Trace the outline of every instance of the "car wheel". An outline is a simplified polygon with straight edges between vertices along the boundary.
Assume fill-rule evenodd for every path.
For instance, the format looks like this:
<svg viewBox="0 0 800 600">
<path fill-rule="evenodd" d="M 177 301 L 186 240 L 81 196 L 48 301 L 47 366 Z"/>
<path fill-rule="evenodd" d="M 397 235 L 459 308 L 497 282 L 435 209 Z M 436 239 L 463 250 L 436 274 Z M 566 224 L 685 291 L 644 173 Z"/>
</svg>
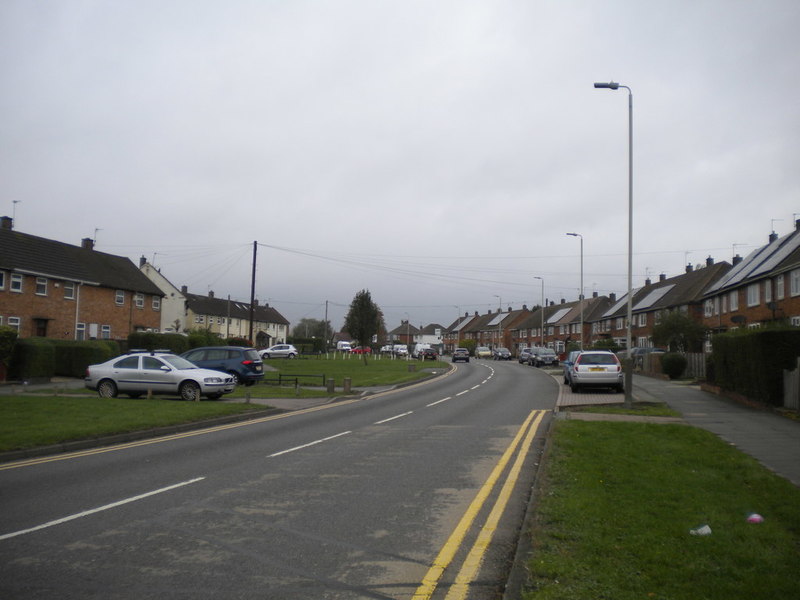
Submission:
<svg viewBox="0 0 800 600">
<path fill-rule="evenodd" d="M 292 359 L 294 359 L 296 355 L 293 353 L 289 353 L 287 358 Z"/>
<path fill-rule="evenodd" d="M 230 371 L 232 372 L 228 372 L 228 373 L 231 377 L 235 386 L 240 384 L 241 381 L 239 375 L 234 371 Z"/>
<path fill-rule="evenodd" d="M 100 382 L 97 389 L 99 396 L 105 398 L 113 398 L 117 396 L 118 392 L 117 385 L 111 380 L 107 379 Z"/>
<path fill-rule="evenodd" d="M 262 353 L 262 359 L 270 359 L 270 355 L 268 353 L 264 353 L 263 355 Z"/>
<path fill-rule="evenodd" d="M 192 381 L 186 381 L 181 384 L 179 390 L 181 399 L 188 401 L 199 401 L 201 393 L 200 386 L 196 382 Z"/>
<path fill-rule="evenodd" d="M 578 385 L 573 382 L 573 383 L 570 384 L 571 391 L 574 393 L 579 393 L 580 389 Z"/>
</svg>

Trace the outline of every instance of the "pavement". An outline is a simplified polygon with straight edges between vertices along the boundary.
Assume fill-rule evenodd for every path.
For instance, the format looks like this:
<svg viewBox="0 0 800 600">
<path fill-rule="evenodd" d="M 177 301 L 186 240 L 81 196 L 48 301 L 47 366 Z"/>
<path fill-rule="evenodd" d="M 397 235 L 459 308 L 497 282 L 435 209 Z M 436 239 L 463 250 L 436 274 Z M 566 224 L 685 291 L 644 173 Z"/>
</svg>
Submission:
<svg viewBox="0 0 800 600">
<path fill-rule="evenodd" d="M 682 417 L 633 417 L 626 415 L 601 415 L 590 413 L 569 411 L 569 406 L 596 404 L 624 404 L 624 394 L 602 391 L 575 394 L 565 385 L 561 385 L 561 376 L 554 373 L 554 378 L 559 382 L 560 390 L 556 408 L 558 418 L 590 420 L 621 421 L 643 420 L 654 423 L 681 423 L 705 429 L 758 460 L 763 465 L 800 488 L 800 421 L 783 416 L 770 409 L 750 406 L 701 390 L 699 386 L 638 375 L 634 375 L 633 398 L 641 402 L 662 402 L 680 413 Z M 55 379 L 48 384 L 13 385 L 0 385 L 0 395 L 14 393 L 83 388 L 83 381 L 79 379 Z M 300 410 L 332 402 L 331 398 L 252 399 L 282 410 Z M 362 393 L 373 393 L 392 389 L 389 387 L 363 389 Z"/>
<path fill-rule="evenodd" d="M 681 423 L 705 429 L 759 461 L 765 467 L 800 487 L 800 420 L 789 418 L 767 407 L 758 407 L 744 404 L 703 390 L 698 386 L 634 374 L 633 399 L 642 402 L 662 402 L 682 414 L 681 418 L 659 417 L 632 417 L 624 415 L 596 415 L 592 413 L 568 412 L 569 406 L 593 404 L 624 404 L 624 394 L 605 392 L 572 394 L 568 386 L 562 386 L 556 409 L 560 418 L 591 420 L 613 420 L 617 421 L 642 420 L 654 423 Z"/>
</svg>

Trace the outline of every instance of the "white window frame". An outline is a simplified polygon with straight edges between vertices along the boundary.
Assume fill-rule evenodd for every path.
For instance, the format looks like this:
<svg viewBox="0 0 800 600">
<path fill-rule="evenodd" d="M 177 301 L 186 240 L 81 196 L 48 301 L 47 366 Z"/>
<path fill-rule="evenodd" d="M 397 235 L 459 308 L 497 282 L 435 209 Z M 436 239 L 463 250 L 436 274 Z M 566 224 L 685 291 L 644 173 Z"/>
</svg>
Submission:
<svg viewBox="0 0 800 600">
<path fill-rule="evenodd" d="M 14 316 L 9 316 L 7 320 L 7 326 L 17 330 L 18 334 L 19 334 L 21 330 L 22 318 Z"/>
<path fill-rule="evenodd" d="M 119 306 L 123 306 L 125 303 L 125 291 L 123 290 L 116 290 L 115 293 L 115 304 Z"/>
<path fill-rule="evenodd" d="M 760 305 L 760 283 L 754 283 L 747 286 L 746 290 L 747 294 L 747 307 L 755 307 Z"/>
<path fill-rule="evenodd" d="M 790 318 L 790 322 L 792 326 L 800 326 L 800 316 L 791 316 Z"/>
<path fill-rule="evenodd" d="M 111 326 L 109 325 L 102 325 L 101 328 L 100 339 L 109 340 L 111 339 Z"/>
<path fill-rule="evenodd" d="M 42 296 L 47 296 L 48 282 L 47 278 L 43 277 L 36 277 L 35 282 L 35 295 Z"/>
<path fill-rule="evenodd" d="M 800 295 L 800 269 L 794 269 L 789 273 L 790 281 L 790 296 L 794 297 Z"/>
<path fill-rule="evenodd" d="M 772 280 L 766 279 L 764 282 L 764 303 L 768 303 L 772 302 Z"/>
<path fill-rule="evenodd" d="M 12 292 L 19 293 L 23 293 L 23 286 L 24 276 L 20 274 L 12 273 L 10 279 L 10 283 L 9 290 Z"/>
<path fill-rule="evenodd" d="M 67 281 L 63 283 L 64 295 L 64 299 L 70 300 L 74 300 L 76 296 L 75 293 L 75 283 Z"/>
<path fill-rule="evenodd" d="M 775 296 L 777 300 L 783 300 L 785 292 L 784 288 L 784 284 L 785 280 L 783 274 L 779 274 L 775 279 Z"/>
<path fill-rule="evenodd" d="M 76 327 L 75 338 L 78 341 L 82 341 L 86 340 L 86 323 L 76 323 Z"/>
<path fill-rule="evenodd" d="M 156 295 L 152 297 L 152 309 L 155 311 L 160 311 L 161 305 L 161 297 Z"/>
<path fill-rule="evenodd" d="M 0 290 L 1 290 L 5 289 L 5 285 L 6 275 L 4 271 L 0 271 Z"/>
<path fill-rule="evenodd" d="M 641 327 L 646 327 L 647 325 L 647 313 L 640 313 L 638 316 L 638 326 Z"/>
<path fill-rule="evenodd" d="M 730 311 L 735 312 L 739 310 L 739 294 L 738 290 L 730 291 Z"/>
<path fill-rule="evenodd" d="M 708 299 L 704 301 L 704 317 L 711 317 L 713 313 L 713 301 L 710 299 Z"/>
<path fill-rule="evenodd" d="M 134 296 L 134 303 L 136 308 L 139 309 L 143 309 L 144 307 L 144 294 L 140 293 L 135 293 Z"/>
</svg>

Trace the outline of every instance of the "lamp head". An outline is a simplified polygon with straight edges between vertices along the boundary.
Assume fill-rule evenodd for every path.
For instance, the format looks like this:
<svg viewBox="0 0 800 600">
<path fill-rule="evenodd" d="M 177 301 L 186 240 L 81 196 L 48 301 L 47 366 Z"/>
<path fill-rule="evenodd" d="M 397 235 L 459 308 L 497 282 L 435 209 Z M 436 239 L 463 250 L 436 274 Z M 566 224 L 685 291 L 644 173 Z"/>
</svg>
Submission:
<svg viewBox="0 0 800 600">
<path fill-rule="evenodd" d="M 619 84 L 615 82 L 611 81 L 613 82 L 605 83 L 597 83 L 599 82 L 594 83 L 594 88 L 601 89 L 609 89 L 616 90 L 619 88 Z"/>
</svg>

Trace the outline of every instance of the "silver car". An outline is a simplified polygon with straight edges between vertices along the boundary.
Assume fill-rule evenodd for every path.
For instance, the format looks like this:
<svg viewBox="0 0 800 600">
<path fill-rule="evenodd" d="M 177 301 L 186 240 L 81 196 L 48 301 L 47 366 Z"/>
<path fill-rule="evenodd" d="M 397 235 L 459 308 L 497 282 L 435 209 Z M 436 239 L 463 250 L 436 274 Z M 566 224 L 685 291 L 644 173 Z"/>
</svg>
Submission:
<svg viewBox="0 0 800 600">
<path fill-rule="evenodd" d="M 297 348 L 290 344 L 278 344 L 259 352 L 262 359 L 278 358 L 285 358 L 294 359 L 298 354 Z"/>
<path fill-rule="evenodd" d="M 624 392 L 623 373 L 621 364 L 618 358 L 614 353 L 607 351 L 584 351 L 577 356 L 569 374 L 569 378 L 571 390 L 576 393 L 587 387 L 610 387 L 619 392 Z"/>
<path fill-rule="evenodd" d="M 218 399 L 224 394 L 232 392 L 235 387 L 233 379 L 229 374 L 212 370 L 199 368 L 184 358 L 168 352 L 155 352 L 135 351 L 103 363 L 89 366 L 86 371 L 85 386 L 98 392 L 101 397 L 110 398 L 115 397 L 120 393 L 124 393 L 134 399 L 148 393 L 178 395 L 185 400 L 198 401 L 202 395 L 209 399 Z"/>
</svg>

